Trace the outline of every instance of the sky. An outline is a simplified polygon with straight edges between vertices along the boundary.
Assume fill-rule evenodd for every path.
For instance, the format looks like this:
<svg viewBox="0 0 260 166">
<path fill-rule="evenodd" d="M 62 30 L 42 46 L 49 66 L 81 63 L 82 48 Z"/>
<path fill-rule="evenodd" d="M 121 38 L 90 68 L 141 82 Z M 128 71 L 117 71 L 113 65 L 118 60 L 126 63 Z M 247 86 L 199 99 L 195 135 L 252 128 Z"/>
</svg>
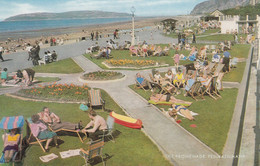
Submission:
<svg viewBox="0 0 260 166">
<path fill-rule="evenodd" d="M 8 17 L 20 14 L 39 12 L 52 12 L 57 13 L 69 11 L 90 10 L 96 10 L 118 12 L 131 13 L 130 6 L 134 6 L 136 10 L 135 13 L 138 16 L 163 16 L 184 15 L 190 13 L 194 6 L 199 3 L 206 0 L 0 0 L 0 20 L 3 20 Z"/>
</svg>

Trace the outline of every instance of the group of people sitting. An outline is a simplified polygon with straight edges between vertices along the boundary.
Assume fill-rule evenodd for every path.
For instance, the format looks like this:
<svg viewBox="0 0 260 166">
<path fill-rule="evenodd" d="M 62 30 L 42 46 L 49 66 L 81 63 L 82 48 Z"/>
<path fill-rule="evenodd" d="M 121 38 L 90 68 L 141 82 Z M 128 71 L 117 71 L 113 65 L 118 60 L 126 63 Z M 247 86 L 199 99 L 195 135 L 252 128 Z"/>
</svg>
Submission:
<svg viewBox="0 0 260 166">
<path fill-rule="evenodd" d="M 44 54 L 43 58 L 40 60 L 39 59 L 39 64 L 43 63 L 46 64 L 57 61 L 58 56 L 55 50 L 53 50 L 52 53 L 49 51 L 45 51 Z"/>
<path fill-rule="evenodd" d="M 162 46 L 157 46 L 153 44 L 149 46 L 145 41 L 142 45 L 134 46 L 130 46 L 129 48 L 131 56 L 139 56 L 143 57 L 156 56 L 168 56 L 169 54 L 169 52 L 170 48 L 166 46 L 163 48 L 160 47 Z"/>
<path fill-rule="evenodd" d="M 24 82 L 26 86 L 28 86 L 32 85 L 32 83 L 34 79 L 35 71 L 29 68 L 25 69 L 21 71 L 22 70 L 17 70 L 16 74 L 12 77 L 10 78 L 8 75 L 8 71 L 7 73 L 8 69 L 6 68 L 4 68 L 2 72 L 1 70 L 1 84 L 4 85 L 14 84 L 14 85 L 20 83 L 20 82 Z"/>
<path fill-rule="evenodd" d="M 48 153 L 49 149 L 49 145 L 51 142 L 53 140 L 57 149 L 59 146 L 57 142 L 57 134 L 54 132 L 61 129 L 74 130 L 78 130 L 82 132 L 82 133 L 86 133 L 88 137 L 89 138 L 93 141 L 98 139 L 100 135 L 103 135 L 106 131 L 107 133 L 107 126 L 106 122 L 103 117 L 97 115 L 95 111 L 91 109 L 88 113 L 89 119 L 90 117 L 90 122 L 84 127 L 82 127 L 82 122 L 74 123 L 62 121 L 55 113 L 51 112 L 49 108 L 48 107 L 44 107 L 42 111 L 37 114 L 33 115 L 32 114 L 31 121 L 32 119 L 32 124 L 30 124 L 31 131 L 33 135 L 41 140 L 43 139 L 47 139 L 47 141 L 45 145 L 45 149 Z"/>
</svg>

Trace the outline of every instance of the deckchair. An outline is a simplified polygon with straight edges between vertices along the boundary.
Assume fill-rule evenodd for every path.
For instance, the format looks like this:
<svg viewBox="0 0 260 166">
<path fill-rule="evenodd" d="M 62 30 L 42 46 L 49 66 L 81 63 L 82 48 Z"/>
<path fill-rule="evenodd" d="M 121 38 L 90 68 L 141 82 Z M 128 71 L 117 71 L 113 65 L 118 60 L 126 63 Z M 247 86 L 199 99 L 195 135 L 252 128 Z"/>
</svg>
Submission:
<svg viewBox="0 0 260 166">
<path fill-rule="evenodd" d="M 224 64 L 218 64 L 218 65 L 215 70 L 214 73 L 215 76 L 217 76 L 222 70 L 224 66 Z"/>
<path fill-rule="evenodd" d="M 144 78 L 143 82 L 138 81 L 136 77 L 135 79 L 135 83 L 136 81 L 135 88 L 139 88 L 140 90 L 140 88 L 144 90 L 145 91 L 147 91 L 146 87 L 147 89 L 147 86 L 149 90 L 150 88 L 148 84 L 149 83 L 151 83 L 146 79 Z M 148 83 L 144 84 L 142 84 L 146 81 L 148 81 Z"/>
<path fill-rule="evenodd" d="M 87 151 L 82 148 L 80 150 L 80 156 L 84 158 L 86 165 L 87 166 L 90 160 L 95 158 L 96 157 L 100 157 L 102 160 L 103 166 L 105 166 L 105 163 L 103 157 L 102 150 L 104 146 L 104 140 L 101 139 L 96 141 L 90 143 L 90 144 Z"/>
<path fill-rule="evenodd" d="M 107 127 L 108 127 L 106 131 L 102 133 L 104 134 L 99 136 L 103 137 L 102 138 L 103 141 L 105 137 L 109 138 L 110 141 L 111 140 L 115 143 L 115 141 L 113 135 L 112 135 L 114 127 L 114 123 L 115 119 L 113 117 L 109 116 L 107 118 L 106 124 L 107 122 Z M 110 136 L 111 138 L 110 140 Z"/>
<path fill-rule="evenodd" d="M 24 123 L 24 117 L 22 116 L 16 116 L 12 117 L 3 117 L 0 123 L 0 129 L 4 129 L 4 131 L 16 128 L 18 128 L 20 133 L 18 144 L 18 151 L 14 153 L 12 159 L 10 160 L 12 161 L 14 166 L 14 162 L 20 162 L 22 159 L 22 139 L 21 141 L 22 135 L 22 130 Z M 0 164 L 5 163 L 4 154 L 4 152 L 3 152 L 1 157 L 0 158 Z M 6 139 L 5 135 L 4 138 L 5 139 Z"/>
<path fill-rule="evenodd" d="M 90 107 L 91 108 L 95 107 L 99 107 L 101 106 L 104 111 L 105 109 L 105 101 L 102 99 L 100 90 L 96 90 L 92 89 L 88 91 L 88 95 L 89 99 L 88 97 L 89 102 L 88 100 Z"/>
<path fill-rule="evenodd" d="M 46 152 L 45 148 L 43 147 L 42 142 L 46 142 L 47 140 L 48 139 L 43 139 L 41 140 L 34 136 L 31 131 L 31 124 L 33 123 L 31 119 L 32 118 L 27 118 L 29 119 L 25 120 L 27 125 L 27 136 L 28 136 L 27 140 L 26 140 L 28 144 L 32 145 L 33 144 L 39 144 L 41 148 L 43 151 L 44 152 Z"/>
<path fill-rule="evenodd" d="M 191 87 L 189 91 L 186 92 L 193 98 L 193 99 L 197 101 L 198 99 L 194 96 L 198 96 L 202 98 L 203 100 L 204 98 L 201 93 L 201 87 L 202 85 L 200 81 L 196 81 Z"/>
<path fill-rule="evenodd" d="M 132 46 L 130 48 L 129 46 L 130 55 L 133 56 L 138 56 L 138 50 L 134 48 L 136 47 Z"/>
<path fill-rule="evenodd" d="M 207 84 L 202 87 L 202 89 L 201 96 L 205 96 L 203 95 L 207 94 L 215 100 L 216 100 L 218 99 L 214 97 L 212 93 L 211 86 L 212 88 L 212 81 L 213 77 L 211 77 L 207 82 Z"/>
<path fill-rule="evenodd" d="M 214 67 L 215 67 L 216 63 L 214 63 L 210 62 L 207 69 L 207 73 L 213 72 L 212 71 Z"/>
<path fill-rule="evenodd" d="M 218 85 L 217 87 L 220 87 L 217 89 L 222 90 L 223 90 L 223 84 L 222 80 L 223 78 L 225 73 L 221 72 L 220 72 L 217 77 L 217 81 Z"/>
</svg>

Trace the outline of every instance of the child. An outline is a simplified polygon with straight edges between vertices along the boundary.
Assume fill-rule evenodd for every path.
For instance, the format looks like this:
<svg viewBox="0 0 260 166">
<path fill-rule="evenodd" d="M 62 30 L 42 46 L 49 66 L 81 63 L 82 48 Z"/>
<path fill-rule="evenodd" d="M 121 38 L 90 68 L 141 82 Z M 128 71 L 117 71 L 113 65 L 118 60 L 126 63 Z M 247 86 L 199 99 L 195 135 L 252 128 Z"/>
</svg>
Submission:
<svg viewBox="0 0 260 166">
<path fill-rule="evenodd" d="M 173 58 L 174 59 L 174 63 L 177 68 L 178 68 L 180 56 L 177 51 L 176 52 Z"/>
<path fill-rule="evenodd" d="M 1 80 L 2 84 L 5 84 L 7 80 L 8 75 L 7 71 L 7 67 L 6 69 L 5 67 L 1 73 Z"/>
</svg>

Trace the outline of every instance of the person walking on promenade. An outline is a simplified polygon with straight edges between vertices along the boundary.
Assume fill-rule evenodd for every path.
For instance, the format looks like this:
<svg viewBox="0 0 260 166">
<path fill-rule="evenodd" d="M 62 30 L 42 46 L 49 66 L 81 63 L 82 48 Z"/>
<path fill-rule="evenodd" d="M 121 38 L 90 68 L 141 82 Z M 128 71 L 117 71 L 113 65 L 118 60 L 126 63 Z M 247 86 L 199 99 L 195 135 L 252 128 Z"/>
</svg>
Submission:
<svg viewBox="0 0 260 166">
<path fill-rule="evenodd" d="M 192 35 L 192 43 L 196 43 L 196 37 L 194 32 Z"/>
<path fill-rule="evenodd" d="M 92 30 L 91 35 L 91 39 L 93 42 L 94 38 L 94 32 Z"/>
<path fill-rule="evenodd" d="M 2 61 L 3 63 L 4 60 L 2 55 L 3 53 L 3 48 L 0 44 L 0 58 Z"/>
<path fill-rule="evenodd" d="M 178 45 L 181 41 L 181 35 L 182 34 L 178 33 Z"/>
<path fill-rule="evenodd" d="M 97 41 L 98 41 L 99 35 L 98 31 L 96 31 L 96 36 L 95 36 Z"/>
</svg>

